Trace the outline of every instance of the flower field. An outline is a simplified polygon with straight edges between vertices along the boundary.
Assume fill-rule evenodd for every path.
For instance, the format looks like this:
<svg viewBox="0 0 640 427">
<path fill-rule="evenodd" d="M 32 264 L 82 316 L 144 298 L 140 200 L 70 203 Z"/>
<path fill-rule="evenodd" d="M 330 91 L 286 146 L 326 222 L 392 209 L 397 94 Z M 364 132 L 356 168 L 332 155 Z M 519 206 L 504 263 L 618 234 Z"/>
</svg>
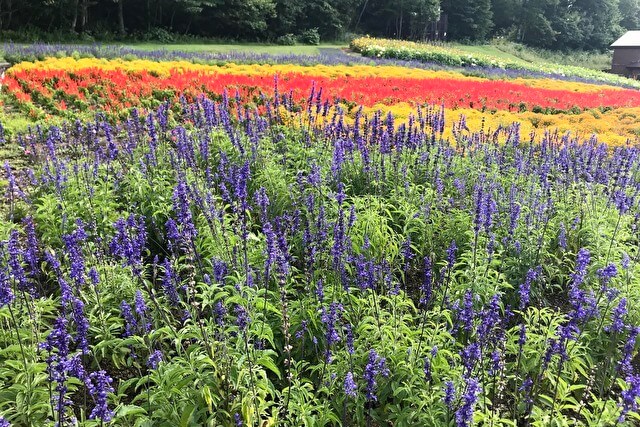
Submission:
<svg viewBox="0 0 640 427">
<path fill-rule="evenodd" d="M 524 75 L 468 75 L 457 69 L 429 69 L 399 64 L 198 64 L 191 61 L 64 57 L 17 63 L 3 78 L 4 102 L 39 123 L 25 131 L 1 136 L 5 144 L 19 145 L 28 167 L 5 162 L 0 248 L 0 426 L 569 426 L 633 426 L 639 423 L 640 374 L 638 364 L 640 248 L 640 93 L 633 88 Z"/>
<path fill-rule="evenodd" d="M 219 66 L 198 65 L 186 62 L 156 62 L 147 60 L 51 59 L 39 62 L 24 62 L 12 68 L 4 82 L 6 90 L 25 112 L 33 117 L 60 116 L 73 119 L 79 111 L 93 113 L 98 110 L 109 115 L 126 116 L 131 107 L 156 107 L 166 100 L 177 102 L 181 97 L 193 102 L 201 94 L 219 100 L 224 91 L 241 99 L 243 103 L 263 104 L 265 95 L 277 90 L 289 96 L 294 103 L 301 103 L 309 97 L 313 88 L 320 90 L 312 95 L 324 103 L 341 102 L 352 119 L 359 105 L 372 113 L 379 109 L 406 120 L 410 111 L 421 105 L 434 104 L 444 107 L 453 116 L 466 116 L 469 129 L 478 128 L 483 120 L 492 131 L 519 121 L 525 134 L 548 128 L 575 133 L 584 139 L 595 133 L 612 145 L 620 145 L 640 135 L 640 128 L 636 119 L 640 102 L 640 93 L 636 90 L 616 87 L 539 78 L 494 79 L 466 76 L 454 71 L 436 71 L 393 66 L 349 65 L 237 65 L 232 63 Z"/>
</svg>

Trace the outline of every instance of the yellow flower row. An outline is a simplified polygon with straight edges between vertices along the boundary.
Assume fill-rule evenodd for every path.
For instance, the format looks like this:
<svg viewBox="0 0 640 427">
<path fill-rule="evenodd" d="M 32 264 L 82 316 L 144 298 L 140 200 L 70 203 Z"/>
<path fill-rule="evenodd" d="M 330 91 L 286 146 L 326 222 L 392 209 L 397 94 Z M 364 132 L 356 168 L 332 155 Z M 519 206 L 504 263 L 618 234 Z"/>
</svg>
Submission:
<svg viewBox="0 0 640 427">
<path fill-rule="evenodd" d="M 548 115 L 530 112 L 518 113 L 511 113 L 507 111 L 500 111 L 493 113 L 483 112 L 473 109 L 445 109 L 445 130 L 442 138 L 452 140 L 455 136 L 453 131 L 455 122 L 459 134 L 466 135 L 484 130 L 487 135 L 491 134 L 501 127 L 506 128 L 516 123 L 520 124 L 521 141 L 529 141 L 534 134 L 534 141 L 539 141 L 547 131 L 552 132 L 557 132 L 563 135 L 568 133 L 572 138 L 577 137 L 581 140 L 589 140 L 594 134 L 599 142 L 612 146 L 621 146 L 629 142 L 633 144 L 640 142 L 640 108 L 620 108 L 603 113 L 592 111 L 579 114 L 566 114 Z M 411 115 L 416 116 L 415 106 L 404 103 L 391 106 L 379 104 L 369 108 L 363 108 L 362 113 L 366 116 L 372 117 L 377 111 L 393 114 L 397 124 L 406 122 Z M 301 119 L 283 109 L 280 113 L 285 117 L 290 114 L 290 124 L 295 125 Z M 346 122 L 353 124 L 357 109 L 352 109 L 345 118 Z M 460 129 L 461 118 L 466 125 L 466 129 Z M 333 114 L 328 114 L 325 120 L 330 120 Z"/>
<path fill-rule="evenodd" d="M 85 69 L 98 68 L 105 71 L 120 70 L 131 72 L 148 72 L 161 77 L 168 77 L 171 73 L 189 71 L 237 75 L 254 76 L 294 74 L 323 77 L 335 79 L 348 78 L 366 78 L 370 77 L 387 78 L 430 79 L 450 79 L 464 81 L 488 81 L 486 78 L 467 76 L 455 71 L 439 71 L 393 66 L 351 65 L 320 65 L 308 66 L 289 64 L 240 64 L 228 63 L 220 66 L 212 65 L 195 64 L 184 61 L 177 61 L 159 62 L 147 60 L 133 60 L 129 61 L 121 59 L 112 60 L 93 58 L 74 59 L 68 58 L 49 58 L 43 61 L 35 62 L 22 62 L 11 68 L 8 73 L 23 71 L 36 70 L 65 70 L 69 72 L 78 72 Z M 609 90 L 618 90 L 618 87 L 589 84 L 585 83 L 560 81 L 551 79 L 517 78 L 509 81 L 529 87 L 583 93 L 599 92 L 604 89 Z"/>
</svg>

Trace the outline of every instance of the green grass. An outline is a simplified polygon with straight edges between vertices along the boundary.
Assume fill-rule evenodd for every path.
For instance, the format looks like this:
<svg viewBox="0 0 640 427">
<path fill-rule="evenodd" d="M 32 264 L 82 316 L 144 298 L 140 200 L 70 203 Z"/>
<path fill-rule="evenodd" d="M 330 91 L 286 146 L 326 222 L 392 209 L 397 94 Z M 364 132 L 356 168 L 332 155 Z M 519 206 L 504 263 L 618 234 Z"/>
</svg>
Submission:
<svg viewBox="0 0 640 427">
<path fill-rule="evenodd" d="M 577 51 L 567 52 L 563 52 L 532 48 L 517 43 L 501 41 L 497 41 L 491 44 L 475 45 L 452 44 L 458 49 L 469 53 L 486 55 L 509 61 L 523 61 L 530 63 L 538 64 L 542 63 L 578 66 L 596 70 L 608 70 L 611 65 L 611 53 L 606 53 Z"/>
</svg>

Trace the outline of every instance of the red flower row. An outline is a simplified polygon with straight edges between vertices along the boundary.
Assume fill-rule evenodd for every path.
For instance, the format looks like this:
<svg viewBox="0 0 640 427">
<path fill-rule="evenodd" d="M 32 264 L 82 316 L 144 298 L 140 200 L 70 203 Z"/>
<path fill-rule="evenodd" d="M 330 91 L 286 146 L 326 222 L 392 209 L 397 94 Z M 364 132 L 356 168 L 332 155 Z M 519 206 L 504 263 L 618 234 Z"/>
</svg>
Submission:
<svg viewBox="0 0 640 427">
<path fill-rule="evenodd" d="M 512 111 L 527 110 L 548 112 L 640 106 L 640 91 L 605 89 L 597 92 L 583 93 L 560 90 L 534 88 L 507 81 L 479 81 L 438 78 L 433 79 L 364 77 L 335 78 L 297 74 L 284 74 L 279 76 L 278 87 L 281 93 L 291 93 L 296 101 L 302 101 L 308 98 L 311 86 L 322 88 L 323 100 L 339 99 L 367 106 L 372 106 L 379 103 L 392 105 L 400 102 L 442 104 L 448 108 L 469 108 Z M 171 70 L 167 76 L 158 76 L 145 71 L 105 70 L 98 68 L 89 68 L 71 72 L 62 69 L 46 70 L 33 69 L 17 71 L 8 75 L 4 82 L 6 89 L 20 101 L 30 101 L 42 105 L 48 99 L 51 105 L 75 105 L 79 107 L 112 111 L 134 106 L 145 106 L 149 100 L 162 100 L 183 95 L 190 99 L 204 93 L 208 95 L 220 94 L 226 89 L 232 96 L 237 90 L 245 100 L 261 93 L 272 94 L 274 89 L 274 77 L 270 75 L 249 76 L 234 74 L 210 73 L 199 70 Z"/>
</svg>

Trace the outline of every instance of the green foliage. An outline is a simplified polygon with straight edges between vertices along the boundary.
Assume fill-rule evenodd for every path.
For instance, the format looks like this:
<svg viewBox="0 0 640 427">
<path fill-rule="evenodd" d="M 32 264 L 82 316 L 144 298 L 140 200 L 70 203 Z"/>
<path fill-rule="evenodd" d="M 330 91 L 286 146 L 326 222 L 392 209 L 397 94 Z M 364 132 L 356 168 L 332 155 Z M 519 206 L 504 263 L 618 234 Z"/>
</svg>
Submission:
<svg viewBox="0 0 640 427">
<path fill-rule="evenodd" d="M 302 43 L 310 45 L 320 45 L 320 35 L 317 28 L 313 28 L 304 31 L 300 34 L 298 38 Z"/>
</svg>

